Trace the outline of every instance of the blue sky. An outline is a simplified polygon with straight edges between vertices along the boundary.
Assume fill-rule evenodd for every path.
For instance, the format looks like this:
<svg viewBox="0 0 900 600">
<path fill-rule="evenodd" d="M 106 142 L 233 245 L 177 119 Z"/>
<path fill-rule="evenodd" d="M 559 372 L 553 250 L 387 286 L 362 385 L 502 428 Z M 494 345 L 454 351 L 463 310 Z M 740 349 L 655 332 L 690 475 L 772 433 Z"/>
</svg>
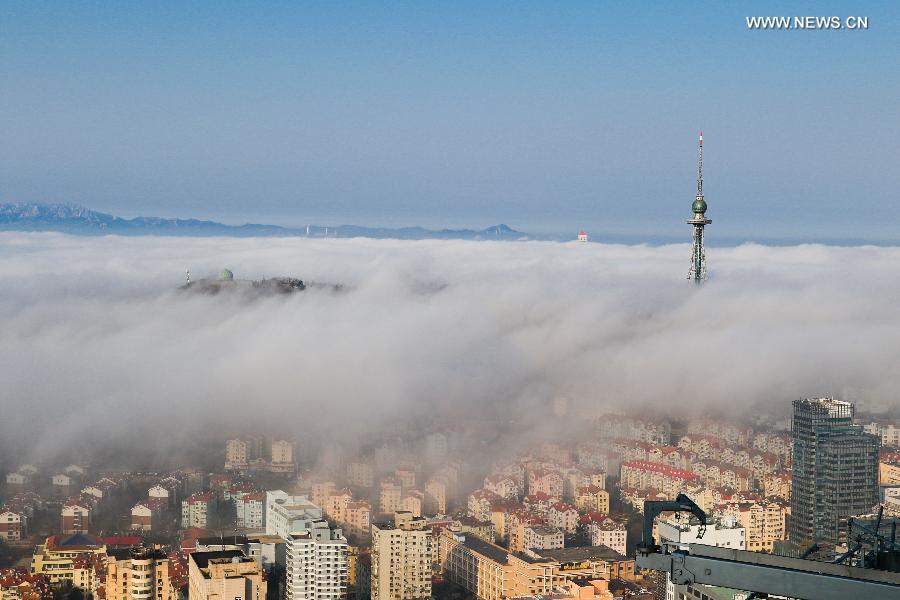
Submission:
<svg viewBox="0 0 900 600">
<path fill-rule="evenodd" d="M 614 232 L 648 236 L 684 234 L 694 187 L 697 128 L 705 129 L 706 191 L 713 223 L 708 237 L 900 239 L 900 9 L 896 3 L 778 2 L 743 7 L 736 3 L 481 2 L 337 3 L 63 3 L 3 2 L 0 11 L 0 201 L 74 202 L 122 215 L 199 216 L 234 222 L 465 226 L 504 222 L 525 230 Z M 868 31 L 749 31 L 744 20 L 750 15 L 868 15 Z"/>
</svg>

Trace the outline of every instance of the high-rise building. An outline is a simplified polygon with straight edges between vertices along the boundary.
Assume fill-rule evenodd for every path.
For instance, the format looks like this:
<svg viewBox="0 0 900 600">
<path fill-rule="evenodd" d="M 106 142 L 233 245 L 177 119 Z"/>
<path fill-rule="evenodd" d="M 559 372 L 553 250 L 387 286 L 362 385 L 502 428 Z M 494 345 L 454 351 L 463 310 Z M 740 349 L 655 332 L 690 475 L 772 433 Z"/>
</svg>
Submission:
<svg viewBox="0 0 900 600">
<path fill-rule="evenodd" d="M 261 566 L 254 558 L 246 556 L 240 549 L 209 552 L 195 552 L 189 556 L 189 600 L 265 600 L 267 591 L 267 582 Z"/>
<path fill-rule="evenodd" d="M 854 408 L 851 403 L 830 398 L 794 400 L 792 426 L 793 450 L 791 504 L 789 539 L 796 544 L 805 545 L 814 541 L 838 544 L 845 540 L 847 517 L 868 513 L 879 500 L 878 479 L 879 438 L 865 432 L 863 427 L 853 422 Z"/>
<path fill-rule="evenodd" d="M 704 244 L 704 227 L 712 222 L 705 215 L 707 208 L 703 193 L 703 175 L 702 171 L 703 159 L 703 138 L 701 129 L 699 137 L 698 171 L 697 182 L 697 193 L 692 206 L 693 216 L 686 222 L 693 226 L 692 252 L 691 267 L 689 271 L 688 278 L 698 285 L 708 278 Z"/>
<path fill-rule="evenodd" d="M 346 597 L 348 580 L 348 545 L 340 530 L 331 528 L 325 523 L 320 523 L 307 530 L 288 535 L 286 547 L 286 596 L 288 600 L 339 600 Z"/>
<path fill-rule="evenodd" d="M 432 530 L 426 527 L 426 520 L 420 517 L 413 517 L 410 512 L 396 512 L 393 523 L 372 523 L 371 572 L 371 600 L 421 600 L 431 597 L 432 557 Z"/>
<path fill-rule="evenodd" d="M 179 596 L 169 577 L 169 559 L 161 550 L 150 549 L 141 549 L 137 550 L 109 550 L 106 565 L 106 600 L 174 600 Z"/>
<path fill-rule="evenodd" d="M 318 522 L 324 522 L 325 518 L 322 509 L 310 501 L 307 496 L 292 496 L 281 490 L 266 492 L 264 520 L 264 524 L 267 534 L 279 536 L 286 540 L 290 534 L 308 529 Z"/>
</svg>

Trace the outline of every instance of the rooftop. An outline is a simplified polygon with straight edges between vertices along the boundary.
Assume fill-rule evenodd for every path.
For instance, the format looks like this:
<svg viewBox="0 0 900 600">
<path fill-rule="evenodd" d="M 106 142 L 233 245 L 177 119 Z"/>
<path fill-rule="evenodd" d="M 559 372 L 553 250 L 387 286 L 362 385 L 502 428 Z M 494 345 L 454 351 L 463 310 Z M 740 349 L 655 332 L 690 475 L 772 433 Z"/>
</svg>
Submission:
<svg viewBox="0 0 900 600">
<path fill-rule="evenodd" d="M 246 558 L 241 550 L 222 550 L 224 551 L 196 552 L 189 554 L 191 558 L 200 569 L 208 568 L 210 561 L 217 561 L 221 562 L 223 559 L 229 562 L 235 558 L 239 558 L 241 563 Z"/>
<path fill-rule="evenodd" d="M 483 555 L 496 562 L 502 564 L 507 564 L 509 553 L 507 549 L 485 541 L 475 536 L 466 535 L 462 545 L 478 553 Z"/>
<path fill-rule="evenodd" d="M 591 546 L 541 550 L 541 549 L 532 550 L 545 560 L 549 559 L 561 563 L 581 562 L 590 560 L 621 561 L 629 559 L 610 548 L 602 546 Z M 517 556 L 529 562 L 542 562 L 544 561 L 528 558 L 526 556 L 517 554 Z"/>
</svg>

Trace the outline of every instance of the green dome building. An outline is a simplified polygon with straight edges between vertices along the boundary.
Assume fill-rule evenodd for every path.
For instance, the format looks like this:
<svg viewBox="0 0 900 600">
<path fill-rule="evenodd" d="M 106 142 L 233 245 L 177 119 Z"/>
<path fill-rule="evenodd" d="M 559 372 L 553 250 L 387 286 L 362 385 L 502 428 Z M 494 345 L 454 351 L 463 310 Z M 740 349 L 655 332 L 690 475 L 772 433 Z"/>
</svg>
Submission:
<svg viewBox="0 0 900 600">
<path fill-rule="evenodd" d="M 218 276 L 218 280 L 224 282 L 230 282 L 234 280 L 234 275 L 232 271 L 226 268 L 221 271 Z"/>
</svg>

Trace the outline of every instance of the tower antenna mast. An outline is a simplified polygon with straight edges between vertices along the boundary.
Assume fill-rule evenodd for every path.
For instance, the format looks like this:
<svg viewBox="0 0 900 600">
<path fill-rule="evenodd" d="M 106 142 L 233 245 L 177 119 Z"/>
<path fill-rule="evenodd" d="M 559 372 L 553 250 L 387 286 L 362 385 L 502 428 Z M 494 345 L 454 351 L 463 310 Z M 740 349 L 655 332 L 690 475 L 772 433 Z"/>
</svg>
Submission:
<svg viewBox="0 0 900 600">
<path fill-rule="evenodd" d="M 712 222 L 705 215 L 707 208 L 703 193 L 703 174 L 702 170 L 703 160 L 703 141 L 702 130 L 700 130 L 699 141 L 697 188 L 697 194 L 692 206 L 693 217 L 686 222 L 693 226 L 692 255 L 688 279 L 699 285 L 709 278 L 708 276 L 704 244 L 704 227 Z"/>
</svg>

